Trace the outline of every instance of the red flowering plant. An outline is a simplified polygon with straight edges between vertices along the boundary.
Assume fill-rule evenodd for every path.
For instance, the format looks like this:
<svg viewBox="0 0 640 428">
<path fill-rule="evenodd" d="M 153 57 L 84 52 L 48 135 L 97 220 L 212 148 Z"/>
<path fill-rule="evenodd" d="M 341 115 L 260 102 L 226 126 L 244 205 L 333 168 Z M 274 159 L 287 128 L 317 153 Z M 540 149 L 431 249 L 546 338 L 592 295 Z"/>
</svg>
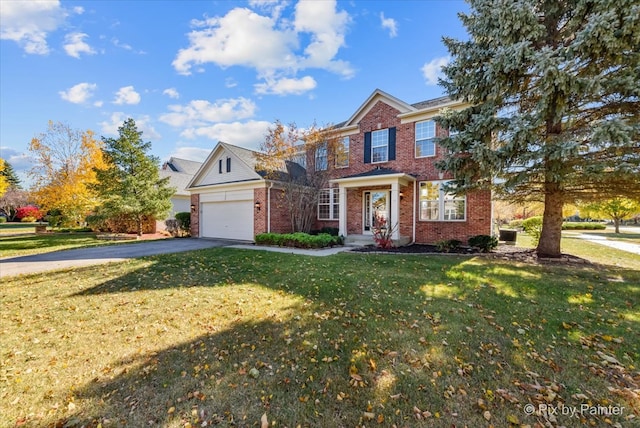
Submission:
<svg viewBox="0 0 640 428">
<path fill-rule="evenodd" d="M 35 206 L 31 205 L 27 205 L 17 209 L 15 217 L 21 221 L 34 221 L 41 220 L 43 216 L 42 212 Z"/>
<path fill-rule="evenodd" d="M 374 220 L 373 235 L 374 241 L 377 247 L 383 249 L 389 249 L 394 248 L 394 244 L 392 238 L 397 226 L 389 226 L 387 218 L 377 213 Z"/>
</svg>

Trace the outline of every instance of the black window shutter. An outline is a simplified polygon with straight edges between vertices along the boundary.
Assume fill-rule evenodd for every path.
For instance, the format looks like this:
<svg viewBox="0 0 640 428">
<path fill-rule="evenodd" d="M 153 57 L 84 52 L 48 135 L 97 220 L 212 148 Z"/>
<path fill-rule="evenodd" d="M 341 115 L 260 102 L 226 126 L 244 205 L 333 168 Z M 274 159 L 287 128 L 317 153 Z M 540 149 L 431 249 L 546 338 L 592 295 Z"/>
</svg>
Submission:
<svg viewBox="0 0 640 428">
<path fill-rule="evenodd" d="M 388 159 L 391 160 L 395 160 L 396 158 L 396 129 L 394 126 L 393 128 L 389 128 L 389 134 L 388 151 L 389 151 L 388 155 Z"/>
<path fill-rule="evenodd" d="M 223 171 L 223 162 L 221 158 L 219 161 L 219 173 L 221 174 Z"/>
<path fill-rule="evenodd" d="M 231 172 L 231 158 L 229 157 L 227 158 L 226 159 L 226 172 Z"/>
<path fill-rule="evenodd" d="M 366 132 L 364 136 L 364 164 L 371 163 L 371 132 Z"/>
</svg>

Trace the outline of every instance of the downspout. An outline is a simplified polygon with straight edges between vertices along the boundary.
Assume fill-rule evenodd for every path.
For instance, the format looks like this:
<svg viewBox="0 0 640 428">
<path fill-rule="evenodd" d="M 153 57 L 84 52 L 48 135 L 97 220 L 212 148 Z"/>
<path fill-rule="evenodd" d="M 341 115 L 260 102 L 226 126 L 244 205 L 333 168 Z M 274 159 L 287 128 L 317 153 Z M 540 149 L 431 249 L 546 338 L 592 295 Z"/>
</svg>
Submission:
<svg viewBox="0 0 640 428">
<path fill-rule="evenodd" d="M 412 208 L 412 241 L 408 244 L 410 245 L 414 244 L 416 239 L 416 206 L 415 201 L 418 196 L 416 192 L 417 192 L 417 183 L 414 179 L 413 189 Z"/>
<path fill-rule="evenodd" d="M 270 195 L 271 193 L 271 189 L 275 183 L 271 182 L 268 188 L 267 189 L 267 233 L 271 233 L 271 199 Z"/>
</svg>

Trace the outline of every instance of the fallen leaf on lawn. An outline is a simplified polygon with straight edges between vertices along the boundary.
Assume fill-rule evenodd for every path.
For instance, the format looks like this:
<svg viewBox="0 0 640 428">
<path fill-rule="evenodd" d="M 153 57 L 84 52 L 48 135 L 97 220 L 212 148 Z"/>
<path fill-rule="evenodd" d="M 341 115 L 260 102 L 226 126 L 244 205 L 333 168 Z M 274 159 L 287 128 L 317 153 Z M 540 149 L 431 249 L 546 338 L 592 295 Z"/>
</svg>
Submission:
<svg viewBox="0 0 640 428">
<path fill-rule="evenodd" d="M 367 420 L 373 420 L 375 417 L 375 413 L 371 412 L 364 412 L 364 419 Z"/>
<path fill-rule="evenodd" d="M 517 416 L 509 414 L 507 417 L 507 420 L 510 424 L 515 425 L 520 425 L 519 418 L 518 420 Z"/>
<path fill-rule="evenodd" d="M 491 418 L 491 413 L 487 410 L 488 411 L 484 411 L 483 416 L 488 422 Z"/>
</svg>

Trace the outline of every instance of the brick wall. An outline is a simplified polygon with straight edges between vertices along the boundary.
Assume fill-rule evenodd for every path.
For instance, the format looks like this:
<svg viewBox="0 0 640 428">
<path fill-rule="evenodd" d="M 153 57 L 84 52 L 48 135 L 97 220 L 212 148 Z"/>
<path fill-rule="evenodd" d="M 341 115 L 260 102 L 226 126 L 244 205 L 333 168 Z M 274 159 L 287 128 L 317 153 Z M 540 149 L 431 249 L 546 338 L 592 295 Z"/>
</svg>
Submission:
<svg viewBox="0 0 640 428">
<path fill-rule="evenodd" d="M 290 212 L 284 199 L 284 191 L 277 189 L 271 189 L 271 232 L 276 233 L 290 233 L 293 231 L 291 223 L 291 219 Z"/>
<path fill-rule="evenodd" d="M 190 232 L 192 237 L 199 237 L 199 213 L 200 211 L 199 206 L 200 194 L 191 194 L 191 205 L 196 207 L 192 211 L 191 209 L 191 213 Z"/>
<path fill-rule="evenodd" d="M 267 204 L 267 189 L 263 187 L 264 188 L 254 188 L 254 235 L 256 235 L 267 232 L 267 219 L 268 215 Z M 255 208 L 255 204 L 260 202 L 261 206 L 260 212 Z"/>
</svg>

